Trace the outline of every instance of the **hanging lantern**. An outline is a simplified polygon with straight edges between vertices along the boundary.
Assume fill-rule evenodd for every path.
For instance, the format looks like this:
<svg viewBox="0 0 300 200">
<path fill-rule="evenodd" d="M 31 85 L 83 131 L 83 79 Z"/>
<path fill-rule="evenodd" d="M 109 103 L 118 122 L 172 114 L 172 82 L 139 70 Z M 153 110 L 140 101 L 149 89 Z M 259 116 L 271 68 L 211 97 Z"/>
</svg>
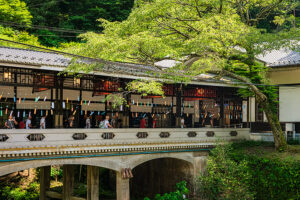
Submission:
<svg viewBox="0 0 300 200">
<path fill-rule="evenodd" d="M 16 97 L 14 95 L 13 99 L 15 103 L 16 101 Z"/>
<path fill-rule="evenodd" d="M 18 110 L 17 115 L 18 119 L 20 116 L 20 112 Z"/>
<path fill-rule="evenodd" d="M 90 99 L 88 102 L 88 107 L 90 104 Z"/>
<path fill-rule="evenodd" d="M 0 112 L 1 118 L 3 115 L 3 113 L 2 108 Z"/>
<path fill-rule="evenodd" d="M 43 116 L 43 110 L 41 110 L 41 116 Z"/>
<path fill-rule="evenodd" d="M 120 111 L 123 111 L 123 105 L 120 105 Z"/>
<path fill-rule="evenodd" d="M 138 113 L 136 111 L 136 117 L 138 117 Z"/>
<path fill-rule="evenodd" d="M 6 116 L 8 112 L 8 108 L 6 108 L 5 112 Z"/>
<path fill-rule="evenodd" d="M 20 104 L 21 103 L 21 99 L 20 97 L 18 103 Z"/>
<path fill-rule="evenodd" d="M 87 115 L 87 110 L 85 110 L 85 115 Z"/>
<path fill-rule="evenodd" d="M 78 103 L 80 101 L 80 97 L 78 95 L 77 99 Z"/>
<path fill-rule="evenodd" d="M 62 101 L 62 105 L 63 109 L 65 109 L 65 105 L 66 106 L 64 101 L 63 103 Z"/>
<path fill-rule="evenodd" d="M 134 100 L 132 100 L 132 104 L 134 105 Z"/>
<path fill-rule="evenodd" d="M 26 115 L 26 111 L 24 109 L 23 113 L 23 117 L 24 119 Z"/>
<path fill-rule="evenodd" d="M 46 116 L 48 116 L 48 110 L 46 110 Z"/>
<path fill-rule="evenodd" d="M 71 111 L 73 112 L 74 109 L 73 106 L 72 104 Z"/>
<path fill-rule="evenodd" d="M 76 113 L 76 109 L 73 113 L 74 116 Z"/>
<path fill-rule="evenodd" d="M 68 101 L 68 96 L 66 102 L 67 104 L 69 100 Z"/>
<path fill-rule="evenodd" d="M 45 95 L 44 100 L 45 101 L 46 101 L 47 97 Z"/>
<path fill-rule="evenodd" d="M 51 115 L 53 115 L 53 110 L 51 108 Z"/>
<path fill-rule="evenodd" d="M 80 105 L 82 106 L 83 105 L 83 101 L 81 99 Z"/>
<path fill-rule="evenodd" d="M 86 99 L 84 104 L 86 105 Z"/>
</svg>

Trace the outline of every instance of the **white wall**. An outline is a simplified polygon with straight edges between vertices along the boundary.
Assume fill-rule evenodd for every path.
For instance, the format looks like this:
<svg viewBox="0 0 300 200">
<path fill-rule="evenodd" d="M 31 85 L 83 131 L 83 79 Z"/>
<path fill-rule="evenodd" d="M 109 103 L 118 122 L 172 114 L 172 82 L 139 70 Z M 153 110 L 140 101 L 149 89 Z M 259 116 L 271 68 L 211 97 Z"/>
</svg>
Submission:
<svg viewBox="0 0 300 200">
<path fill-rule="evenodd" d="M 279 90 L 279 116 L 280 122 L 300 122 L 300 87 L 298 86 L 293 86 L 289 87 L 280 87 Z"/>
</svg>

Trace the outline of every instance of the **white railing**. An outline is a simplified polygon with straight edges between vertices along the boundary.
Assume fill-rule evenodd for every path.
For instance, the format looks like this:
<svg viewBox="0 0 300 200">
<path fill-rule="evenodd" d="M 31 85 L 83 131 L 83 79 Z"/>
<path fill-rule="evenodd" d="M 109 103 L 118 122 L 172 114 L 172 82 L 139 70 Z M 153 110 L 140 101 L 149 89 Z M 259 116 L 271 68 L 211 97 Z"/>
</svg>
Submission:
<svg viewBox="0 0 300 200">
<path fill-rule="evenodd" d="M 0 157 L 38 156 L 52 155 L 101 153 L 112 152 L 130 152 L 150 150 L 181 149 L 206 148 L 214 146 L 217 140 L 224 141 L 249 139 L 249 135 L 250 130 L 245 128 L 204 128 L 162 129 L 158 128 L 156 129 L 43 129 L 34 129 L 28 130 L 22 129 L 6 129 L 0 130 Z"/>
</svg>

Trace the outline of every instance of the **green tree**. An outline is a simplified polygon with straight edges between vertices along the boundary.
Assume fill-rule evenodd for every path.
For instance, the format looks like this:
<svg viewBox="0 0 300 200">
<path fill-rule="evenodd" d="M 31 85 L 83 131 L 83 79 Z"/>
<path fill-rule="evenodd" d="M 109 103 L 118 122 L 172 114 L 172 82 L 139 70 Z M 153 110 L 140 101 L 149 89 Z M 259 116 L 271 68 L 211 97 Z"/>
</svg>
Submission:
<svg viewBox="0 0 300 200">
<path fill-rule="evenodd" d="M 27 7 L 25 2 L 18 0 L 0 0 L 0 38 L 5 39 L 13 40 L 14 41 L 23 42 L 34 45 L 40 45 L 38 41 L 38 38 L 34 36 L 23 30 L 16 30 L 16 29 L 9 27 L 16 24 L 21 24 L 25 27 L 30 27 L 32 22 L 31 23 L 32 17 Z M 19 47 L 18 45 L 13 44 L 1 41 L 0 43 L 1 45 Z"/>
<path fill-rule="evenodd" d="M 59 46 L 61 42 L 78 41 L 76 37 L 80 32 L 75 30 L 100 32 L 102 29 L 97 19 L 102 18 L 111 21 L 121 21 L 127 18 L 133 5 L 133 0 L 86 0 L 82 1 L 64 0 L 24 0 L 28 4 L 29 10 L 33 16 L 33 25 L 44 26 L 44 28 L 38 29 L 31 29 L 30 32 L 38 35 L 41 43 L 47 46 Z M 55 30 L 49 27 L 54 27 L 61 30 Z"/>
<path fill-rule="evenodd" d="M 27 7 L 25 2 L 18 0 L 0 0 L 0 19 L 1 23 L 9 21 L 13 23 L 18 23 L 23 24 L 27 26 L 31 25 L 31 21 L 32 17 Z"/>
<path fill-rule="evenodd" d="M 266 68 L 260 67 L 255 59 L 256 55 L 281 46 L 293 46 L 288 38 L 299 39 L 299 29 L 291 29 L 287 34 L 286 30 L 281 33 L 271 34 L 257 28 L 260 21 L 268 17 L 272 11 L 280 13 L 267 23 L 280 24 L 286 19 L 292 5 L 290 0 L 251 0 L 246 2 L 238 0 L 223 1 L 217 0 L 206 1 L 202 0 L 186 0 L 182 1 L 172 0 L 137 0 L 129 18 L 122 22 L 110 22 L 100 18 L 104 29 L 103 34 L 98 34 L 90 32 L 81 36 L 85 42 L 67 50 L 84 55 L 115 61 L 137 62 L 154 65 L 154 63 L 167 57 L 182 62 L 172 69 L 163 71 L 157 77 L 170 78 L 180 81 L 184 81 L 177 77 L 187 77 L 196 79 L 198 74 L 209 71 L 223 76 L 229 76 L 248 86 L 248 95 L 255 95 L 265 113 L 273 131 L 276 149 L 286 149 L 287 145 L 275 110 L 274 95 L 270 94 L 275 90 L 259 87 L 254 84 L 268 84 L 265 78 Z M 234 71 L 239 68 L 243 70 Z M 259 71 L 254 72 L 254 68 Z"/>
</svg>

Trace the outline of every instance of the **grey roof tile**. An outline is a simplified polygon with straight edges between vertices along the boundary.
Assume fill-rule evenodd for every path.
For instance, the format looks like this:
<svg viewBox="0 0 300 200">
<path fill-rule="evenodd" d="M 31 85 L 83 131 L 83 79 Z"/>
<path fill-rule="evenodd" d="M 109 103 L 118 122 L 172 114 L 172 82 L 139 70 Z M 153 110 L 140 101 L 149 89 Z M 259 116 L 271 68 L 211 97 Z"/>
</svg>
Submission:
<svg viewBox="0 0 300 200">
<path fill-rule="evenodd" d="M 299 52 L 284 48 L 283 48 L 279 50 L 273 50 L 262 55 L 258 55 L 257 58 L 258 59 L 266 63 L 267 66 L 274 67 L 278 67 L 296 65 L 300 65 L 300 52 Z"/>
</svg>

